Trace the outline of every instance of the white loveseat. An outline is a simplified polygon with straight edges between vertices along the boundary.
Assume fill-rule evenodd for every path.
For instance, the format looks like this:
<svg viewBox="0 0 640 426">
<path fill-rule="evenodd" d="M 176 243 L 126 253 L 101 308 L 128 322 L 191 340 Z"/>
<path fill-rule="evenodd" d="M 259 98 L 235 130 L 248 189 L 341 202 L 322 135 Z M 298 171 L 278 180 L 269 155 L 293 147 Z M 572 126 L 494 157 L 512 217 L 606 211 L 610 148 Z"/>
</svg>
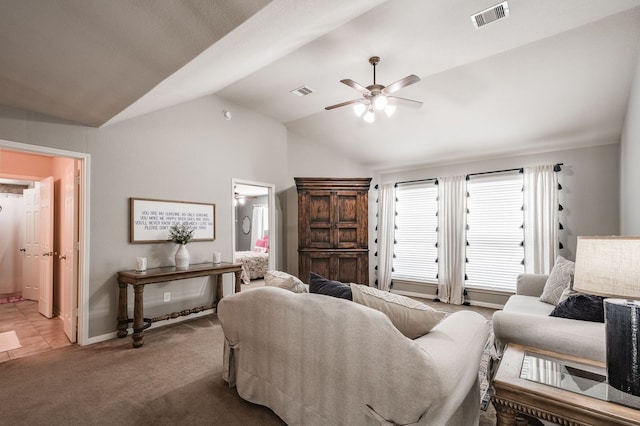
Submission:
<svg viewBox="0 0 640 426">
<path fill-rule="evenodd" d="M 477 313 L 465 311 L 451 314 L 424 336 L 411 340 L 397 330 L 385 314 L 351 301 L 318 294 L 298 294 L 276 287 L 263 287 L 225 297 L 218 306 L 218 315 L 225 334 L 224 367 L 223 377 L 245 400 L 269 407 L 289 425 L 362 425 L 369 424 L 478 425 L 480 397 L 478 379 L 479 361 L 488 336 L 488 322 Z"/>
<path fill-rule="evenodd" d="M 514 343 L 604 362 L 606 361 L 605 331 L 604 323 L 554 317 L 548 316 L 556 306 L 540 301 L 548 276 L 540 274 L 523 274 L 518 277 L 517 282 L 516 294 L 510 297 L 502 310 L 494 313 L 493 318 L 493 327 L 496 348 L 499 357 L 508 343 Z"/>
</svg>

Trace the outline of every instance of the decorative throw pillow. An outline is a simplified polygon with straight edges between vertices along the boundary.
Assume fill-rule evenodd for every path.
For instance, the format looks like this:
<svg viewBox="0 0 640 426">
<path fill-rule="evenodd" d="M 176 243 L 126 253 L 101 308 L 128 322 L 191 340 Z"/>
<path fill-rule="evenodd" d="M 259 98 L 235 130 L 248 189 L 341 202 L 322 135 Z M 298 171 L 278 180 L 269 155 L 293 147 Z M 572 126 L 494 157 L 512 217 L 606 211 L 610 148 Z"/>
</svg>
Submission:
<svg viewBox="0 0 640 426">
<path fill-rule="evenodd" d="M 560 256 L 558 256 L 544 287 L 540 300 L 550 304 L 557 305 L 560 301 L 563 291 L 567 288 L 569 288 L 573 279 L 574 269 L 574 262 L 568 260 Z"/>
<path fill-rule="evenodd" d="M 582 294 L 578 293 L 568 297 L 566 300 L 558 304 L 550 314 L 550 316 L 571 319 L 604 323 L 604 307 L 603 302 L 604 298 L 599 296 L 587 294 Z"/>
<path fill-rule="evenodd" d="M 296 277 L 285 272 L 272 270 L 266 273 L 264 278 L 266 286 L 273 286 L 278 287 L 289 290 L 296 293 L 307 293 L 306 287 L 303 282 Z"/>
<path fill-rule="evenodd" d="M 371 287 L 352 283 L 351 288 L 354 301 L 361 304 L 380 311 L 384 313 L 388 316 L 392 323 L 402 334 L 411 339 L 414 339 L 428 333 L 434 327 L 447 315 L 443 312 L 437 311 L 428 306 L 413 299 Z"/>
<path fill-rule="evenodd" d="M 341 282 L 327 279 L 315 273 L 310 272 L 309 293 L 314 293 L 352 300 L 352 291 L 350 286 Z"/>
</svg>

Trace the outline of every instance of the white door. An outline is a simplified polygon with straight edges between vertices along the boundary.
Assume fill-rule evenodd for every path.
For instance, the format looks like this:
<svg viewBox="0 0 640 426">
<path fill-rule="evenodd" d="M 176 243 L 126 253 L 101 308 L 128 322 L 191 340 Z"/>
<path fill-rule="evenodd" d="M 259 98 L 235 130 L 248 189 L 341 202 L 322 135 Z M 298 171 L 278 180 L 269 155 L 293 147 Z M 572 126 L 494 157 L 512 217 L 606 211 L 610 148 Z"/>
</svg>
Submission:
<svg viewBox="0 0 640 426">
<path fill-rule="evenodd" d="M 61 182 L 63 206 L 62 211 L 62 228 L 60 232 L 60 266 L 61 271 L 60 296 L 60 316 L 64 325 L 64 331 L 71 342 L 76 342 L 77 332 L 77 267 L 78 257 L 77 246 L 78 236 L 76 200 L 78 195 L 78 187 L 75 172 L 76 168 L 74 160 L 66 169 Z"/>
<path fill-rule="evenodd" d="M 39 264 L 41 252 L 40 247 L 40 236 L 39 231 L 40 227 L 39 188 L 23 190 L 24 210 L 23 230 L 24 242 L 22 247 L 23 253 L 23 273 L 22 296 L 26 299 L 39 301 Z"/>
<path fill-rule="evenodd" d="M 40 247 L 41 255 L 39 265 L 39 285 L 40 289 L 39 296 L 39 312 L 47 318 L 53 318 L 53 244 L 53 196 L 53 177 L 48 177 L 40 181 Z"/>
</svg>

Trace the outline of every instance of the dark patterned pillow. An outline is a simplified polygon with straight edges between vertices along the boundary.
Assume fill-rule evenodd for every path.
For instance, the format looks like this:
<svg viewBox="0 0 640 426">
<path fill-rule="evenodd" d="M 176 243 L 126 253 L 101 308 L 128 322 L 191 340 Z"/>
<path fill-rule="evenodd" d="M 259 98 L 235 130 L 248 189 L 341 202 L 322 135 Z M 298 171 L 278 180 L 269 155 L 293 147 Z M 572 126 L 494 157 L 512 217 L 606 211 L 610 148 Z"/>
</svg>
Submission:
<svg viewBox="0 0 640 426">
<path fill-rule="evenodd" d="M 312 293 L 321 294 L 349 300 L 353 300 L 351 286 L 338 281 L 330 280 L 310 271 L 309 292 Z"/>
<path fill-rule="evenodd" d="M 574 294 L 558 304 L 550 314 L 550 316 L 587 321 L 604 323 L 604 309 L 603 302 L 604 298 L 599 296 L 586 294 Z"/>
</svg>

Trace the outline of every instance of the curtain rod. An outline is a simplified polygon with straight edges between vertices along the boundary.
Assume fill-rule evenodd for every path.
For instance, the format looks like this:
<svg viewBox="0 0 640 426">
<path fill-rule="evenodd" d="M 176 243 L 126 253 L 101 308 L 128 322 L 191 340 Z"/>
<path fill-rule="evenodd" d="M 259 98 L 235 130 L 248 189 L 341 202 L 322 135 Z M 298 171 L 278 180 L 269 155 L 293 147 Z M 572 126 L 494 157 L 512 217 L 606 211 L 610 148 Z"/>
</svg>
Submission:
<svg viewBox="0 0 640 426">
<path fill-rule="evenodd" d="M 474 173 L 468 174 L 466 175 L 467 179 L 471 176 L 475 176 L 488 174 L 509 172 L 516 171 L 523 174 L 524 168 L 514 168 L 512 169 L 507 169 L 494 171 Z M 423 182 L 436 181 L 437 183 L 438 178 L 430 178 L 426 179 L 421 179 L 396 182 L 394 186 L 405 184 L 419 183 Z M 554 171 L 557 172 L 561 171 L 561 167 L 565 163 L 556 163 L 554 166 Z M 377 189 L 378 184 L 375 188 Z"/>
<path fill-rule="evenodd" d="M 500 173 L 514 172 L 523 173 L 523 168 L 514 168 L 512 169 L 506 169 L 494 171 L 481 172 L 468 174 L 466 176 L 467 181 L 471 176 L 475 176 Z"/>
<path fill-rule="evenodd" d="M 436 181 L 437 183 L 437 178 L 429 178 L 427 179 L 421 179 L 405 181 L 397 182 L 393 185 L 397 187 L 399 185 L 406 184 L 419 183 L 423 182 Z"/>
<path fill-rule="evenodd" d="M 468 181 L 469 177 L 474 176 L 490 174 L 498 173 L 513 172 L 518 171 L 516 172 L 522 173 L 524 172 L 524 168 L 515 168 L 511 169 L 506 169 L 494 171 L 483 172 L 467 174 L 466 177 Z M 556 163 L 553 168 L 554 172 L 558 172 L 561 171 L 561 167 L 564 163 Z"/>
</svg>

